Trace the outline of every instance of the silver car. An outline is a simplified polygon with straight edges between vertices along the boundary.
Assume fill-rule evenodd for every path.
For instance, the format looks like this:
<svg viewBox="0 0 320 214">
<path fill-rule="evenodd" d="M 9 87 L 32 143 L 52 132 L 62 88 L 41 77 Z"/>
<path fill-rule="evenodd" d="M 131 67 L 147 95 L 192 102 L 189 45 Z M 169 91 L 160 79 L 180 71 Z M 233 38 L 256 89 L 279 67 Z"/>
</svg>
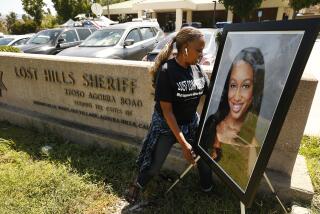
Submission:
<svg viewBox="0 0 320 214">
<path fill-rule="evenodd" d="M 16 46 L 25 44 L 34 34 L 27 34 L 23 35 L 8 35 L 3 38 L 0 38 L 0 47 L 1 45 L 10 46 Z"/>
<path fill-rule="evenodd" d="M 199 30 L 204 34 L 205 44 L 205 46 L 203 52 L 203 56 L 199 63 L 201 65 L 206 65 L 213 66 L 215 61 L 217 49 L 216 38 L 218 31 L 217 29 L 207 28 L 201 28 L 197 30 Z M 167 44 L 171 41 L 174 36 L 176 36 L 177 32 L 175 32 L 168 35 L 161 41 L 159 43 L 155 48 L 155 49 L 150 52 L 145 56 L 141 59 L 144 61 L 155 61 L 155 58 L 164 47 Z M 176 47 L 174 44 L 174 48 L 172 54 L 170 58 L 174 57 L 177 53 Z"/>
<path fill-rule="evenodd" d="M 66 49 L 58 54 L 64 56 L 89 57 L 100 58 L 118 59 L 141 60 L 142 57 L 152 50 L 163 37 L 164 35 L 157 22 L 129 22 L 121 24 L 113 25 L 99 30 L 95 32 L 78 46 Z"/>
</svg>

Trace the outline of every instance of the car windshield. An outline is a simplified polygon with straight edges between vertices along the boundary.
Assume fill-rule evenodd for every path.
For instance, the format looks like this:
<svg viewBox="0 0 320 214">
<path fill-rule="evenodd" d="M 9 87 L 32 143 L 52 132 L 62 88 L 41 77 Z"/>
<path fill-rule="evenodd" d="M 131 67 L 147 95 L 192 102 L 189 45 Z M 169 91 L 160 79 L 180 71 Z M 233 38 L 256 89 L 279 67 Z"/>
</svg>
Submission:
<svg viewBox="0 0 320 214">
<path fill-rule="evenodd" d="M 160 42 L 158 44 L 155 48 L 154 50 L 157 51 L 161 50 L 165 45 L 171 41 L 176 34 L 177 33 L 173 33 L 169 35 L 164 39 Z M 213 32 L 203 32 L 205 40 L 205 45 L 204 49 L 206 49 L 210 46 L 208 46 L 210 43 L 211 38 L 213 34 Z M 174 49 L 176 49 L 176 45 L 174 43 Z"/>
<path fill-rule="evenodd" d="M 174 33 L 170 34 L 163 39 L 163 40 L 158 43 L 154 50 L 159 50 L 163 49 L 165 45 L 171 41 L 176 34 L 177 33 Z M 174 43 L 174 48 L 176 48 L 175 44 Z"/>
<path fill-rule="evenodd" d="M 94 47 L 109 46 L 113 46 L 117 44 L 122 36 L 124 32 L 124 29 L 103 29 L 105 30 L 100 30 L 96 31 L 81 44 L 80 47 L 85 47 L 83 46 L 90 47 Z"/>
<path fill-rule="evenodd" d="M 205 45 L 204 49 L 207 49 L 209 47 L 210 41 L 214 33 L 210 32 L 205 32 L 204 35 L 205 41 Z"/>
<path fill-rule="evenodd" d="M 28 41 L 28 44 L 43 44 L 54 43 L 54 42 L 58 36 L 60 34 L 61 30 L 45 30 L 43 31 L 42 31 L 37 34 Z"/>
<path fill-rule="evenodd" d="M 14 38 L 1 38 L 0 41 L 0 45 L 8 45 L 10 42 L 14 40 Z"/>
</svg>

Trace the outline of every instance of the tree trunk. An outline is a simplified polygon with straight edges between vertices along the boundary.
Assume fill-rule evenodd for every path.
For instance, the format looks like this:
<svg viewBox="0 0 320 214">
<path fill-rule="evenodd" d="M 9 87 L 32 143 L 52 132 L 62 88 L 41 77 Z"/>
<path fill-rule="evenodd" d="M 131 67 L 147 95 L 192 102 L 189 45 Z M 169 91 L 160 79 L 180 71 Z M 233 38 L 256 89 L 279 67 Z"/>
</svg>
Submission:
<svg viewBox="0 0 320 214">
<path fill-rule="evenodd" d="M 298 15 L 298 10 L 294 10 L 293 17 L 292 18 L 293 20 L 296 19 L 297 13 Z"/>
<path fill-rule="evenodd" d="M 111 19 L 110 16 L 109 3 L 110 3 L 109 0 L 107 0 L 107 8 L 108 18 Z"/>
</svg>

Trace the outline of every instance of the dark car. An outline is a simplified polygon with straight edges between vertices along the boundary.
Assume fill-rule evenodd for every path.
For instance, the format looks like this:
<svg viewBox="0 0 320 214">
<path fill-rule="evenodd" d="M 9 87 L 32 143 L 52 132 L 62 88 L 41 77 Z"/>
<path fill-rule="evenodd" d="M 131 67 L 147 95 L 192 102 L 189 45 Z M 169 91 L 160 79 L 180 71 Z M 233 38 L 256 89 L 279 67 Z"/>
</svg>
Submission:
<svg viewBox="0 0 320 214">
<path fill-rule="evenodd" d="M 213 66 L 215 59 L 217 46 L 215 38 L 218 31 L 217 29 L 205 28 L 200 28 L 202 29 L 198 29 L 204 34 L 205 42 L 205 47 L 203 51 L 203 56 L 199 64 L 204 65 L 208 65 Z M 166 36 L 163 40 L 159 42 L 157 46 L 142 59 L 144 61 L 154 61 L 159 52 L 163 49 L 166 44 L 168 44 L 177 33 L 177 31 Z M 177 52 L 175 45 L 174 44 L 174 48 L 173 53 L 171 57 L 175 56 Z"/>
<path fill-rule="evenodd" d="M 227 25 L 232 24 L 232 22 L 231 21 L 227 21 L 225 22 L 216 22 L 216 25 L 215 23 L 216 28 L 218 28 L 222 29 Z"/>
<path fill-rule="evenodd" d="M 190 23 L 183 23 L 181 27 L 181 28 L 189 26 L 197 28 L 202 28 L 202 23 L 200 22 L 192 22 Z"/>
<path fill-rule="evenodd" d="M 157 22 L 151 22 L 144 21 L 140 22 L 130 22 L 119 24 L 113 25 L 99 30 L 94 33 L 84 41 L 79 46 L 66 49 L 58 54 L 62 56 L 88 57 L 99 58 L 119 59 L 136 60 L 141 60 L 141 58 L 154 48 L 158 42 L 158 41 L 162 40 L 163 36 L 164 35 Z"/>
<path fill-rule="evenodd" d="M 42 54 L 46 54 L 53 55 L 59 53 L 61 50 L 78 45 L 96 30 L 92 28 L 57 28 L 53 29 L 43 30 L 39 32 L 28 41 L 25 45 L 17 46 L 19 48 L 25 53 Z"/>
</svg>

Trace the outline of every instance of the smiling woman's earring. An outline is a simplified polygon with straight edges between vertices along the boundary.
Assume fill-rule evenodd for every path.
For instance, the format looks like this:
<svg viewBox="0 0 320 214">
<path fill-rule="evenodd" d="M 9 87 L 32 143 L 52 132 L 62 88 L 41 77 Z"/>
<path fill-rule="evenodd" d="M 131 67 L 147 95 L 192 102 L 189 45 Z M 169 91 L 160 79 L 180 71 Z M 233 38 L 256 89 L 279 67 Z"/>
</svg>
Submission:
<svg viewBox="0 0 320 214">
<path fill-rule="evenodd" d="M 188 51 L 186 47 L 185 50 L 185 55 L 188 56 Z"/>
</svg>

